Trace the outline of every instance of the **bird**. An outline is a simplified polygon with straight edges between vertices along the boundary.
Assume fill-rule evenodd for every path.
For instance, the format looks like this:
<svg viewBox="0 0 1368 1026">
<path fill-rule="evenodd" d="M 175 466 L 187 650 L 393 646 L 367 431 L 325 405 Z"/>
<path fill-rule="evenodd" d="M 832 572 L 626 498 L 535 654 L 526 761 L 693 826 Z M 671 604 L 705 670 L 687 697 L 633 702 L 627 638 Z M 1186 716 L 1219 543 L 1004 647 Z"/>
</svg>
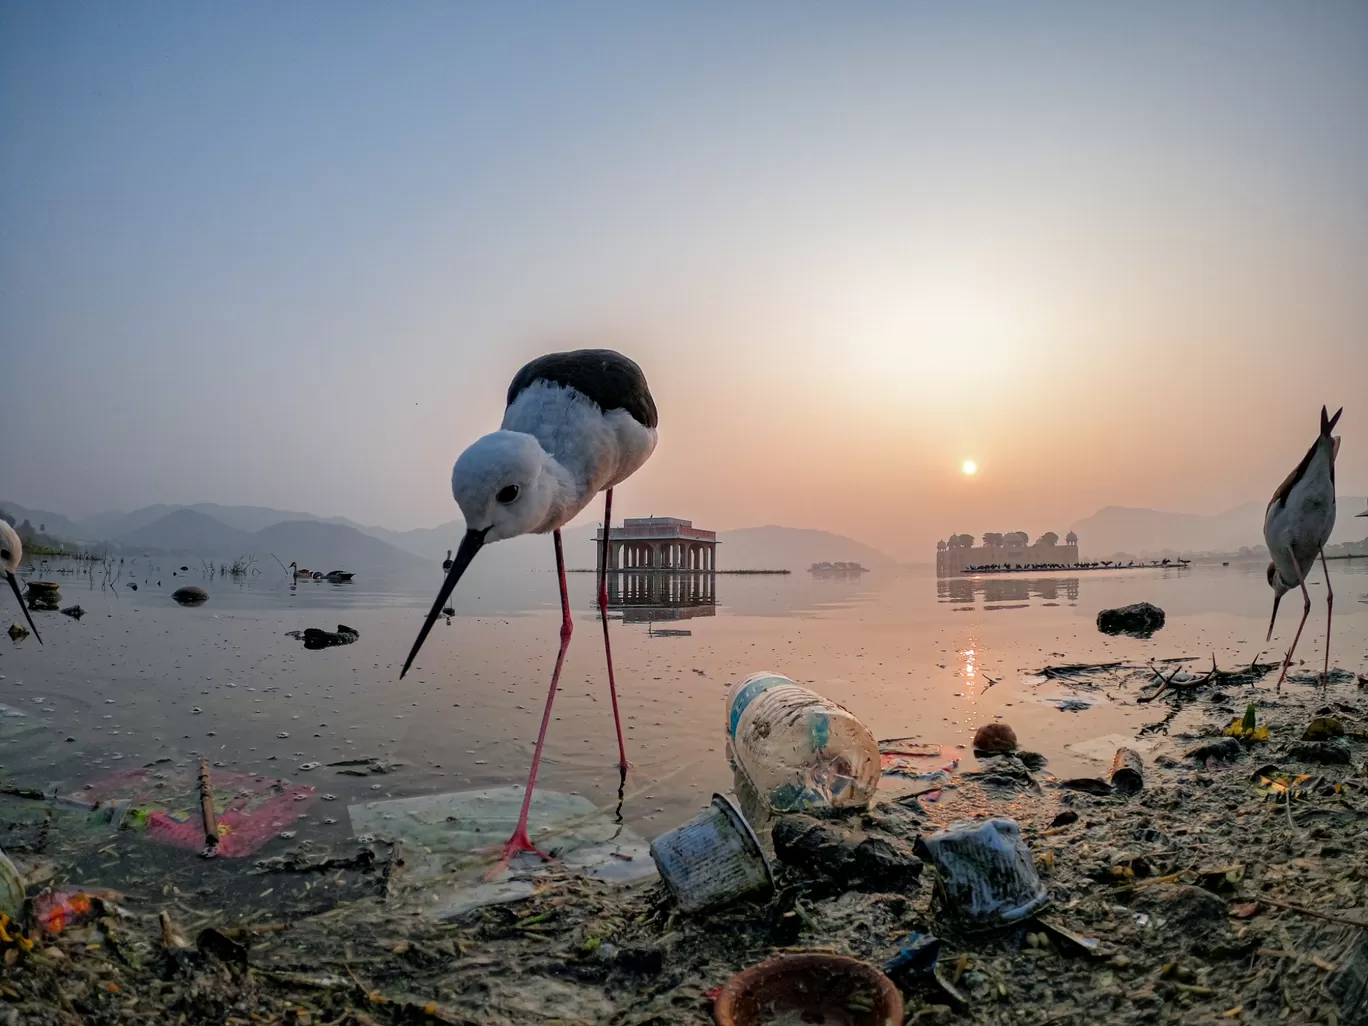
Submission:
<svg viewBox="0 0 1368 1026">
<path fill-rule="evenodd" d="M 453 564 L 452 555 L 452 550 L 448 549 L 446 558 L 442 564 L 442 569 L 449 572 Z"/>
<path fill-rule="evenodd" d="M 334 570 L 329 572 L 325 575 L 327 580 L 334 583 L 346 582 L 351 580 L 354 576 L 354 572 L 348 572 L 340 570 Z"/>
<path fill-rule="evenodd" d="M 399 674 L 406 674 L 460 578 L 483 546 L 520 535 L 552 533 L 562 615 L 559 648 L 517 825 L 502 851 L 501 863 L 524 851 L 548 859 L 528 838 L 527 819 L 557 687 L 573 629 L 566 582 L 561 529 L 602 491 L 605 499 L 597 585 L 609 687 L 619 749 L 619 768 L 623 781 L 629 767 L 622 732 L 608 629 L 606 572 L 614 489 L 646 463 L 657 445 L 658 412 L 642 369 L 633 360 L 611 349 L 586 349 L 542 355 L 520 368 L 509 386 L 500 430 L 481 437 L 462 452 L 452 469 L 452 491 L 467 527 L 441 589 Z"/>
<path fill-rule="evenodd" d="M 1343 407 L 1330 417 L 1324 405 L 1321 412 L 1320 434 L 1297 466 L 1276 490 L 1266 510 L 1263 535 L 1271 557 L 1265 576 L 1275 595 L 1266 642 L 1270 641 L 1282 595 L 1300 586 L 1304 597 L 1304 613 L 1283 663 L 1277 686 L 1279 690 L 1290 666 L 1293 654 L 1312 605 L 1305 578 L 1313 568 L 1316 556 L 1320 555 L 1327 586 L 1327 641 L 1322 683 L 1328 682 L 1328 672 L 1333 593 L 1323 549 L 1333 529 L 1335 518 L 1334 466 L 1341 439 L 1331 434 L 1342 413 Z"/>
<path fill-rule="evenodd" d="M 314 575 L 312 571 L 298 567 L 296 562 L 292 562 L 289 567 L 293 572 L 293 576 L 297 578 L 312 579 Z"/>
<path fill-rule="evenodd" d="M 21 564 L 23 556 L 22 542 L 14 528 L 6 521 L 0 520 L 0 565 L 4 570 L 10 585 L 35 637 L 42 645 L 42 640 L 20 591 L 18 580 L 15 574 Z"/>
</svg>

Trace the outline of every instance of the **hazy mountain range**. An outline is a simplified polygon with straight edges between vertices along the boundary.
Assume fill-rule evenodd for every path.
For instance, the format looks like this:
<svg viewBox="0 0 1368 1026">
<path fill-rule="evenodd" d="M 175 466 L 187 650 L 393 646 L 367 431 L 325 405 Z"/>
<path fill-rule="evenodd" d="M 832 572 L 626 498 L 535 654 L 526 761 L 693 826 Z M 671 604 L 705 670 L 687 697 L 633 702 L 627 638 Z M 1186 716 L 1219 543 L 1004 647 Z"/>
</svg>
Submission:
<svg viewBox="0 0 1368 1026">
<path fill-rule="evenodd" d="M 399 531 L 359 524 L 341 517 L 321 517 L 304 512 L 249 506 L 224 506 L 205 502 L 184 506 L 154 505 L 125 513 L 110 512 L 79 519 L 3 501 L 0 509 L 56 538 L 80 544 L 109 546 L 121 552 L 160 553 L 219 559 L 254 553 L 259 562 L 270 562 L 271 555 L 314 569 L 399 567 L 439 562 L 460 543 L 466 527 L 456 519 L 433 528 Z M 854 539 L 824 531 L 770 525 L 720 533 L 718 563 L 721 569 L 804 569 L 817 561 L 857 561 L 872 569 L 895 565 L 893 558 Z M 551 568 L 549 539 L 534 536 L 503 541 L 480 556 L 485 568 L 543 570 Z M 598 524 L 591 523 L 562 531 L 568 567 L 591 567 L 597 559 L 593 543 Z"/>
<path fill-rule="evenodd" d="M 402 531 L 358 524 L 348 519 L 266 507 L 199 503 L 183 506 L 157 504 L 126 512 L 108 512 L 81 519 L 2 501 L 0 509 L 55 538 L 80 544 L 109 546 L 121 552 L 172 554 L 221 560 L 253 553 L 259 562 L 269 563 L 271 555 L 314 569 L 368 569 L 438 563 L 460 542 L 465 527 L 459 519 L 430 528 Z M 1073 524 L 1084 558 L 1106 558 L 1119 551 L 1144 556 L 1172 553 L 1236 552 L 1243 546 L 1261 546 L 1264 503 L 1249 502 L 1214 516 L 1111 506 Z M 799 571 L 817 561 L 856 561 L 874 570 L 895 565 L 893 558 L 854 539 L 826 531 L 767 525 L 719 533 L 719 569 L 788 569 Z M 549 570 L 550 542 L 535 536 L 501 542 L 481 556 L 480 564 L 492 570 Z M 1341 496 L 1333 543 L 1368 538 L 1368 521 L 1354 518 L 1368 503 L 1363 497 Z M 596 562 L 593 540 L 597 525 L 591 523 L 562 531 L 568 567 L 590 567 Z"/>
<path fill-rule="evenodd" d="M 1118 551 L 1145 556 L 1174 552 L 1190 553 L 1211 552 L 1233 553 L 1246 546 L 1263 546 L 1262 528 L 1267 502 L 1247 502 L 1217 515 L 1203 515 L 1114 506 L 1109 506 L 1072 525 L 1071 529 L 1079 536 L 1080 555 L 1086 558 L 1107 558 Z M 1337 496 L 1337 520 L 1330 544 L 1359 540 L 1368 537 L 1368 519 L 1359 519 L 1354 516 L 1366 507 L 1363 496 Z"/>
</svg>

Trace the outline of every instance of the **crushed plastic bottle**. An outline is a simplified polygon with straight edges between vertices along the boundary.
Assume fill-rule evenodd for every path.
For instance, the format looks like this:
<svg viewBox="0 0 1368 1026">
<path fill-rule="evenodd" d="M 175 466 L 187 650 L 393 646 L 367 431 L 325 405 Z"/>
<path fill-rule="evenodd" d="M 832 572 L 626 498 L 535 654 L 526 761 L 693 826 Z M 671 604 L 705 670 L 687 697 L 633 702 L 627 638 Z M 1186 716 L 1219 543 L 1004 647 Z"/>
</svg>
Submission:
<svg viewBox="0 0 1368 1026">
<path fill-rule="evenodd" d="M 848 808 L 866 806 L 876 790 L 882 770 L 877 742 L 866 727 L 850 711 L 773 671 L 763 671 L 738 682 L 729 689 L 726 702 L 726 721 L 731 759 L 755 791 L 775 812 L 789 812 L 824 807 Z"/>
<path fill-rule="evenodd" d="M 0 848 L 0 916 L 5 916 L 12 920 L 18 919 L 25 900 L 25 890 L 23 880 L 17 869 Z"/>
</svg>

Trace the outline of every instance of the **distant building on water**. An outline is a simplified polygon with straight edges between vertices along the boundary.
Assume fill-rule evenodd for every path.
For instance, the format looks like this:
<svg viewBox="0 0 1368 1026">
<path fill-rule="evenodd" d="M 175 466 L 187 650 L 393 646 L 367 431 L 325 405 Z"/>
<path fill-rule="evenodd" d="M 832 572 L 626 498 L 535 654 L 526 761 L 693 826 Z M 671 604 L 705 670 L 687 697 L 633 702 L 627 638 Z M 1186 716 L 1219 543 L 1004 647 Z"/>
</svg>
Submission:
<svg viewBox="0 0 1368 1026">
<path fill-rule="evenodd" d="M 947 540 L 937 541 L 937 577 L 955 576 L 972 567 L 994 566 L 1007 568 L 1037 566 L 1071 567 L 1078 564 L 1078 537 L 1070 531 L 1061 545 L 1058 534 L 1047 532 L 1032 545 L 1026 532 L 984 534 L 981 545 L 975 546 L 974 536 L 966 534 L 953 535 Z"/>
<path fill-rule="evenodd" d="M 682 572 L 716 572 L 716 532 L 693 527 L 692 521 L 671 517 L 625 518 L 622 526 L 611 530 L 609 537 L 608 570 L 660 570 Z M 602 545 L 603 532 L 601 527 L 596 536 L 597 544 Z"/>
</svg>

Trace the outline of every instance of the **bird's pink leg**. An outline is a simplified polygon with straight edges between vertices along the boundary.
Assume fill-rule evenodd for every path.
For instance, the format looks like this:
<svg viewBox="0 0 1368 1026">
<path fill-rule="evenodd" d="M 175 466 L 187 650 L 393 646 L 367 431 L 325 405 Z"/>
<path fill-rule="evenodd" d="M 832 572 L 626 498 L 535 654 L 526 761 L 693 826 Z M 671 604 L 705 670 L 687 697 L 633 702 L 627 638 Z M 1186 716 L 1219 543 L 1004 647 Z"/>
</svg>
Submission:
<svg viewBox="0 0 1368 1026">
<path fill-rule="evenodd" d="M 1322 549 L 1320 553 L 1323 570 L 1325 574 L 1327 593 L 1327 634 L 1325 660 L 1325 667 L 1322 677 L 1322 685 L 1328 685 L 1329 679 L 1329 657 L 1331 634 L 1331 624 L 1333 609 L 1333 592 L 1328 571 L 1328 567 Z"/>
<path fill-rule="evenodd" d="M 549 856 L 537 849 L 531 842 L 527 832 L 527 823 L 531 800 L 560 676 L 573 629 L 569 604 L 560 530 L 555 530 L 553 536 L 563 618 L 560 634 L 560 644 L 524 796 L 519 818 L 513 834 L 502 850 L 501 864 L 516 854 L 529 851 L 548 861 Z"/>
<path fill-rule="evenodd" d="M 1300 586 L 1304 596 L 1304 612 L 1291 646 L 1287 652 L 1275 690 L 1280 691 L 1281 684 L 1285 678 L 1291 663 L 1292 657 L 1311 609 L 1311 599 L 1305 583 L 1304 575 L 1296 561 L 1295 554 L 1289 551 L 1289 556 L 1297 572 Z"/>
<path fill-rule="evenodd" d="M 629 766 L 625 751 L 615 684 L 615 677 L 610 643 L 607 611 L 608 607 L 608 597 L 606 579 L 608 569 L 609 535 L 611 522 L 612 488 L 606 489 L 603 543 L 601 547 L 598 588 L 598 600 L 603 629 L 603 634 L 611 701 L 619 747 L 620 761 L 620 772 L 625 776 Z"/>
</svg>

